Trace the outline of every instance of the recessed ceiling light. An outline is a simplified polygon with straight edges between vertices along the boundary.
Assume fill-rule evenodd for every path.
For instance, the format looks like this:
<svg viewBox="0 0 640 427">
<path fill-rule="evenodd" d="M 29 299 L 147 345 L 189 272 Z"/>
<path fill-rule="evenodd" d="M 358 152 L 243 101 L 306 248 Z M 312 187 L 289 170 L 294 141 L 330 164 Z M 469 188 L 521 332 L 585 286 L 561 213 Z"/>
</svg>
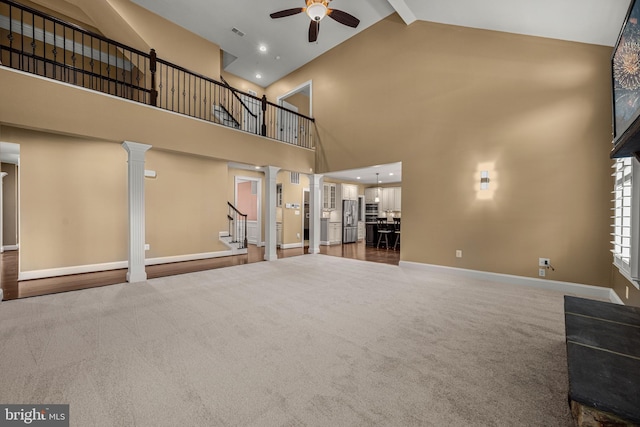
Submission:
<svg viewBox="0 0 640 427">
<path fill-rule="evenodd" d="M 256 76 L 257 79 L 261 79 L 262 77 L 263 76 L 259 73 L 257 73 Z"/>
<path fill-rule="evenodd" d="M 392 176 L 395 174 L 392 172 L 388 174 L 390 175 L 388 176 Z"/>
<path fill-rule="evenodd" d="M 260 166 L 255 166 L 256 171 L 257 170 L 261 168 Z"/>
<path fill-rule="evenodd" d="M 260 44 L 259 49 L 261 52 L 265 52 L 267 51 L 267 47 L 265 45 L 261 45 Z"/>
<path fill-rule="evenodd" d="M 362 178 L 359 176 L 355 178 L 358 180 L 359 180 Z"/>
</svg>

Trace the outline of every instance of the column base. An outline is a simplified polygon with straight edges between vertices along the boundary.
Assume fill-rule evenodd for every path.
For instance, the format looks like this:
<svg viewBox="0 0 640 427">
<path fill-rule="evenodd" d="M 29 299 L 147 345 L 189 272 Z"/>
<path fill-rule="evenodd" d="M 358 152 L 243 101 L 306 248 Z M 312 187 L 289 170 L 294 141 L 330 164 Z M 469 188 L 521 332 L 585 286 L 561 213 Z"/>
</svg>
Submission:
<svg viewBox="0 0 640 427">
<path fill-rule="evenodd" d="M 142 282 L 146 281 L 147 280 L 147 276 L 146 272 L 139 272 L 135 273 L 131 272 L 127 272 L 126 277 L 127 282 L 131 283 Z"/>
</svg>

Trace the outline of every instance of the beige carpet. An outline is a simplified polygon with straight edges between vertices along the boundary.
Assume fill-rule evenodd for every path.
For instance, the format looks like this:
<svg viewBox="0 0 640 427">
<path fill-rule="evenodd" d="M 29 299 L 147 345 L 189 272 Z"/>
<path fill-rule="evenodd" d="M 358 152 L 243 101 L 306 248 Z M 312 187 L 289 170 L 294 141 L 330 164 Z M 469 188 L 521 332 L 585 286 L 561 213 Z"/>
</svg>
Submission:
<svg viewBox="0 0 640 427">
<path fill-rule="evenodd" d="M 0 403 L 69 403 L 72 426 L 568 426 L 572 424 L 567 405 L 567 384 L 562 295 L 555 292 L 420 272 L 399 267 L 319 255 L 310 255 L 151 280 L 141 284 L 125 284 L 0 303 Z"/>
</svg>

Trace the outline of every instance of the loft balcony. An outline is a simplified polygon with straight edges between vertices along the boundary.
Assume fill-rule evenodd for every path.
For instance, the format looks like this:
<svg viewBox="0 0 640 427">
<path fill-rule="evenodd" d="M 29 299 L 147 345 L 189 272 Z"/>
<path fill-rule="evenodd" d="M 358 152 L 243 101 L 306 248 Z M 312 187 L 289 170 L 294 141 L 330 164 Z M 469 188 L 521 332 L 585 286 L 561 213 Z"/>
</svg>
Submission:
<svg viewBox="0 0 640 427">
<path fill-rule="evenodd" d="M 218 81 L 191 71 L 158 57 L 153 49 L 149 52 L 143 52 L 13 1 L 9 0 L 0 0 L 0 62 L 2 66 L 142 104 L 226 127 L 310 150 L 316 150 L 314 119 L 272 103 L 265 97 L 260 98 L 232 87 L 222 79 Z"/>
</svg>

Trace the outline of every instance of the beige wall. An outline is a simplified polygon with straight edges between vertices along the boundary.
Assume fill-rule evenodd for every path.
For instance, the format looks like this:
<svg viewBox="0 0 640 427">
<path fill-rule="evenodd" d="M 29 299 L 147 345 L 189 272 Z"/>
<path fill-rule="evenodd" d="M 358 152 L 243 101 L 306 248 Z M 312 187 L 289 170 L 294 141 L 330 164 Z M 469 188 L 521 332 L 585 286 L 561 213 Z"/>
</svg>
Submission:
<svg viewBox="0 0 640 427">
<path fill-rule="evenodd" d="M 633 306 L 640 307 L 640 290 L 635 286 L 621 274 L 615 266 L 612 269 L 612 286 L 614 290 L 623 302 L 625 305 L 629 305 Z M 628 293 L 628 299 L 627 296 L 627 291 Z"/>
<path fill-rule="evenodd" d="M 18 166 L 14 164 L 1 163 L 1 171 L 8 173 L 2 180 L 3 189 L 2 196 L 3 224 L 2 239 L 1 246 L 13 246 L 18 244 Z"/>
<path fill-rule="evenodd" d="M 69 137 L 2 126 L 2 139 L 21 145 L 21 178 L 20 271 L 27 271 L 125 261 L 127 257 L 127 155 L 120 143 Z M 146 240 L 151 246 L 146 258 L 166 257 L 223 251 L 229 249 L 218 240 L 218 232 L 227 230 L 226 216 L 228 179 L 226 162 L 194 156 L 152 149 L 146 153 L 145 168 L 157 171 L 157 178 L 145 180 L 146 204 Z"/>
<path fill-rule="evenodd" d="M 251 90 L 257 93 L 256 97 L 261 97 L 265 94 L 265 89 L 255 84 L 233 74 L 227 72 L 221 69 L 220 75 L 233 87 L 242 91 L 247 92 Z"/>
<path fill-rule="evenodd" d="M 157 171 L 157 179 L 145 179 L 146 215 L 146 240 L 150 247 L 146 254 L 147 258 L 206 253 L 229 250 L 226 246 L 219 241 L 219 232 L 228 230 L 226 219 L 227 211 L 226 191 L 227 187 L 227 162 L 158 150 L 152 148 L 146 154 L 145 169 Z"/>
<path fill-rule="evenodd" d="M 271 165 L 289 169 L 308 172 L 314 166 L 315 152 L 211 123 L 136 103 L 96 93 L 84 89 L 30 76 L 0 66 L 0 91 L 4 100 L 0 105 L 0 123 L 19 127 L 39 129 L 52 132 L 121 142 L 126 140 L 149 144 L 156 148 L 257 165 Z M 38 99 L 38 103 L 24 102 L 29 99 Z M 60 107 L 64 99 L 64 108 Z"/>
<path fill-rule="evenodd" d="M 306 116 L 310 116 L 310 98 L 304 94 L 300 93 L 295 94 L 290 96 L 285 99 L 285 101 L 297 107 L 299 113 Z"/>
<path fill-rule="evenodd" d="M 342 170 L 398 161 L 403 161 L 403 235 L 401 260 L 536 277 L 538 257 L 549 257 L 556 269 L 546 278 L 595 285 L 610 286 L 609 217 L 611 182 L 608 155 L 611 144 L 610 77 L 610 48 L 423 22 L 407 26 L 394 14 L 266 89 L 269 97 L 279 95 L 313 79 L 314 114 L 322 143 L 317 166 L 320 171 Z M 491 169 L 491 191 L 479 194 L 479 170 Z M 463 258 L 455 259 L 455 249 L 463 249 Z"/>
<path fill-rule="evenodd" d="M 280 171 L 277 178 L 277 182 L 282 184 L 283 188 L 283 205 L 280 209 L 281 214 L 280 219 L 282 223 L 283 234 L 282 239 L 283 244 L 291 244 L 302 243 L 304 235 L 303 230 L 304 201 L 303 196 L 303 190 L 309 188 L 309 177 L 305 174 L 300 173 L 300 184 L 292 184 L 290 181 L 290 171 Z M 290 208 L 286 208 L 287 203 L 300 205 L 298 209 Z M 298 215 L 295 214 L 298 210 Z"/>
<path fill-rule="evenodd" d="M 127 259 L 127 162 L 126 151 L 117 144 L 94 140 L 68 137 L 12 128 L 2 127 L 3 140 L 20 144 L 21 157 L 20 176 L 20 271 L 26 271 L 123 261 Z"/>
</svg>

